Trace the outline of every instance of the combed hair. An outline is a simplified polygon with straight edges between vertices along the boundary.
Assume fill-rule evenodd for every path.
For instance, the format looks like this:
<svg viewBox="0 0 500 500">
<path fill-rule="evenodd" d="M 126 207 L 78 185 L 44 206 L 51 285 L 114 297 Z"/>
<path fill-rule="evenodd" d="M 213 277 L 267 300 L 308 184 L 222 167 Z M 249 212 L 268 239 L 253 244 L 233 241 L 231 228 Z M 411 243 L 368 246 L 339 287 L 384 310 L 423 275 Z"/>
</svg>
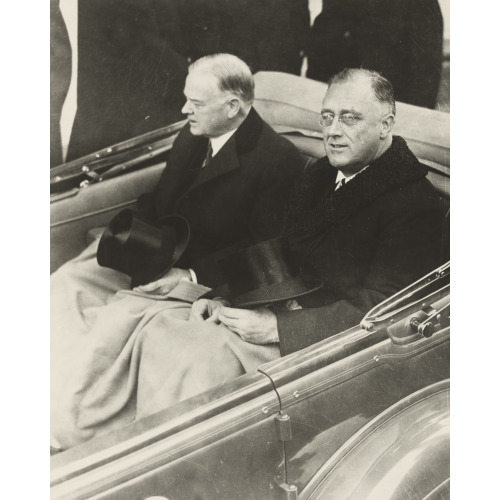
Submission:
<svg viewBox="0 0 500 500">
<path fill-rule="evenodd" d="M 362 75 L 368 77 L 371 83 L 371 86 L 378 101 L 388 106 L 392 114 L 396 115 L 396 109 L 393 85 L 377 71 L 360 68 L 345 68 L 330 78 L 328 82 L 328 88 L 333 84 L 348 81 Z"/>
<path fill-rule="evenodd" d="M 239 97 L 245 102 L 251 105 L 254 100 L 254 80 L 250 69 L 247 64 L 237 57 L 233 55 L 224 53 L 217 53 L 219 54 L 208 55 L 201 58 L 192 63 L 187 70 L 191 71 L 197 69 L 208 72 L 213 75 L 217 80 L 219 88 L 221 91 L 230 93 Z"/>
</svg>

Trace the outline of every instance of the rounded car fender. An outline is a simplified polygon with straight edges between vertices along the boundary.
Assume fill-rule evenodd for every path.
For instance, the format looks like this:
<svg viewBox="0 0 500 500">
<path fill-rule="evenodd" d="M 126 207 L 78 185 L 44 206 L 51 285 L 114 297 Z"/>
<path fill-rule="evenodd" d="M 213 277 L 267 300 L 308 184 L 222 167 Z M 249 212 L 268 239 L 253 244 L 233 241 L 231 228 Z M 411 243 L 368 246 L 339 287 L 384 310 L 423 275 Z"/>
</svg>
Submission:
<svg viewBox="0 0 500 500">
<path fill-rule="evenodd" d="M 449 479 L 450 441 L 449 408 L 450 388 L 448 379 L 432 385 L 410 395 L 389 408 L 367 424 L 354 435 L 322 466 L 300 494 L 300 500 L 310 499 L 321 500 L 361 499 L 372 500 L 383 498 L 387 500 L 406 499 L 420 499 L 433 500 L 449 498 Z"/>
</svg>

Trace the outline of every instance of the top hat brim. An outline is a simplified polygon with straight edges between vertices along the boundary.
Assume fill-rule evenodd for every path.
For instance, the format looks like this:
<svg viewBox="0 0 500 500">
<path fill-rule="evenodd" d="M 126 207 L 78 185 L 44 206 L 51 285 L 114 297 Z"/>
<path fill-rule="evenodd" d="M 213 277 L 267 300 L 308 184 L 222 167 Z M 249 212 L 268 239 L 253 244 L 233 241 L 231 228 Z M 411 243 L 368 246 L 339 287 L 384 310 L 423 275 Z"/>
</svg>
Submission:
<svg viewBox="0 0 500 500">
<path fill-rule="evenodd" d="M 126 233 L 131 230 L 133 220 L 141 220 L 131 210 L 127 209 L 116 215 L 102 234 L 97 251 L 97 260 L 99 265 L 111 268 L 129 275 L 131 279 L 131 288 L 157 280 L 167 272 L 180 258 L 188 245 L 190 234 L 189 222 L 183 217 L 176 214 L 161 217 L 156 224 L 149 224 L 144 221 L 131 232 L 138 237 L 141 233 L 141 227 L 148 226 L 155 227 L 159 235 L 159 246 L 144 259 L 140 252 L 136 253 L 126 248 L 132 238 Z M 172 231 L 175 235 L 175 243 L 172 245 Z M 148 252 L 148 242 L 144 246 L 144 250 Z"/>
<path fill-rule="evenodd" d="M 224 285 L 208 292 L 200 297 L 210 299 L 221 297 L 228 300 L 232 307 L 241 308 L 248 308 L 271 304 L 284 301 L 298 298 L 318 290 L 323 286 L 323 282 L 319 280 L 297 277 L 288 279 L 278 283 L 268 285 L 264 285 L 256 289 L 234 297 L 230 297 L 230 291 L 228 286 Z"/>
</svg>

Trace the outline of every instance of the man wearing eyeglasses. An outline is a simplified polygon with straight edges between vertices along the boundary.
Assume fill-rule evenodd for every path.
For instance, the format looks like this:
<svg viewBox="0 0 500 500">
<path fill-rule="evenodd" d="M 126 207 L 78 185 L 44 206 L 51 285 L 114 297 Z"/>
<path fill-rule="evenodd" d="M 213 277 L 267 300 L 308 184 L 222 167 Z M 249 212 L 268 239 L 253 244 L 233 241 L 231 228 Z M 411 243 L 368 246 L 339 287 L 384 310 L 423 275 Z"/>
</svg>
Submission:
<svg viewBox="0 0 500 500">
<path fill-rule="evenodd" d="M 371 308 L 440 264 L 441 211 L 437 194 L 426 177 L 426 170 L 411 152 L 402 138 L 391 135 L 396 113 L 391 84 L 377 73 L 359 69 L 343 71 L 332 79 L 323 102 L 320 119 L 326 156 L 309 168 L 297 184 L 285 214 L 284 233 L 291 245 L 298 269 L 324 282 L 321 289 L 280 305 L 271 305 L 247 309 L 232 307 L 222 300 L 197 300 L 191 308 L 162 309 L 146 316 L 139 323 L 132 350 L 126 336 L 109 350 L 95 349 L 93 358 L 108 369 L 93 393 L 92 385 L 77 387 L 74 412 L 81 427 L 67 426 L 68 419 L 59 421 L 61 429 L 57 437 L 65 436 L 66 443 L 79 441 L 137 418 L 145 417 L 179 401 L 253 370 L 262 363 L 296 351 L 358 324 Z M 111 335 L 106 327 L 103 337 Z M 85 406 L 79 403 L 83 393 Z M 187 98 L 193 99 L 187 87 Z M 196 129 L 202 122 L 197 118 Z"/>
<path fill-rule="evenodd" d="M 323 280 L 325 286 L 319 291 L 300 298 L 291 308 L 263 307 L 252 310 L 235 309 L 211 302 L 199 301 L 194 304 L 191 317 L 199 320 L 208 312 L 247 341 L 262 344 L 278 342 L 282 356 L 293 352 L 358 324 L 371 308 L 441 264 L 444 259 L 440 254 L 443 216 L 438 196 L 432 185 L 426 178 L 426 169 L 411 152 L 403 139 L 392 134 L 396 111 L 392 85 L 377 72 L 361 69 L 345 69 L 331 79 L 323 102 L 320 118 L 326 155 L 310 168 L 298 184 L 285 216 L 285 232 L 293 246 L 299 267 Z"/>
<path fill-rule="evenodd" d="M 336 180 L 338 182 L 344 179 L 348 181 L 389 149 L 392 143 L 392 129 L 395 119 L 395 106 L 388 90 L 379 82 L 378 78 L 373 77 L 372 93 L 366 90 L 367 77 L 359 76 L 351 83 L 340 84 L 332 82 L 326 94 L 320 116 L 320 124 L 322 128 L 325 151 L 330 165 L 338 170 Z M 386 103 L 373 98 L 377 90 Z"/>
</svg>

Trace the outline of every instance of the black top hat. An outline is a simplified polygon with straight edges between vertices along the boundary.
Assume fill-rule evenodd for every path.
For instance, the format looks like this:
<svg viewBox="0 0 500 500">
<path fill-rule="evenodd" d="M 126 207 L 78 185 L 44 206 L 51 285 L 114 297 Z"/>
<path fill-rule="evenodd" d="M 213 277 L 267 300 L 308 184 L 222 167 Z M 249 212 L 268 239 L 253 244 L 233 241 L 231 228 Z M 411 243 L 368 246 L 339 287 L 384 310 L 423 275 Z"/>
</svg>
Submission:
<svg viewBox="0 0 500 500">
<path fill-rule="evenodd" d="M 100 240 L 97 252 L 97 261 L 102 266 L 111 268 L 129 275 L 132 279 L 132 287 L 145 284 L 160 278 L 164 274 L 174 265 L 181 256 L 185 249 L 189 240 L 190 232 L 188 221 L 184 217 L 177 215 L 170 215 L 162 217 L 156 224 L 147 223 L 131 210 L 126 209 L 116 215 L 105 230 Z"/>
<path fill-rule="evenodd" d="M 218 262 L 219 267 L 225 281 L 224 285 L 209 292 L 201 297 L 206 298 L 222 297 L 230 301 L 232 306 L 242 308 L 274 303 L 299 297 L 317 290 L 323 286 L 322 281 L 298 275 L 292 271 L 290 251 L 287 240 L 281 239 L 273 239 L 255 245 L 236 252 Z"/>
</svg>

